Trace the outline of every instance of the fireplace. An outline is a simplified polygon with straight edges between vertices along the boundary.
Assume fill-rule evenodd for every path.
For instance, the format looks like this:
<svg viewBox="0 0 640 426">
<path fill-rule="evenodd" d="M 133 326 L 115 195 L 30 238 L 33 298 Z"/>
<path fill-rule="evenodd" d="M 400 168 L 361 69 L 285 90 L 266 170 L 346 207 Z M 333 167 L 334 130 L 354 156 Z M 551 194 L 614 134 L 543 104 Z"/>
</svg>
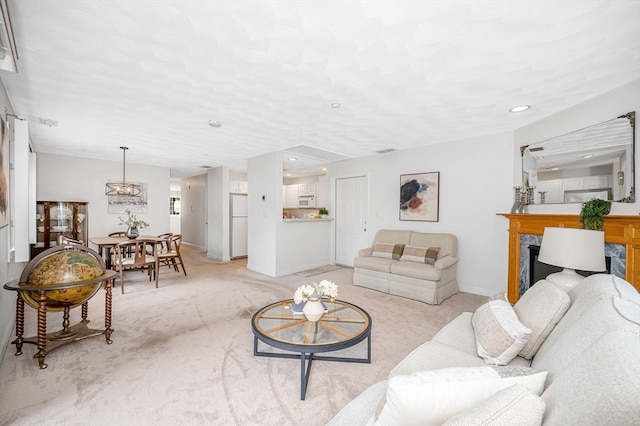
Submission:
<svg viewBox="0 0 640 426">
<path fill-rule="evenodd" d="M 509 219 L 509 247 L 507 292 L 510 302 L 515 303 L 529 286 L 529 260 L 528 245 L 540 245 L 541 240 L 545 227 L 561 227 L 580 228 L 580 216 L 573 214 L 500 214 Z M 625 279 L 640 291 L 640 215 L 606 215 L 605 220 L 605 255 L 611 257 L 611 263 L 610 270 L 612 274 Z"/>
<path fill-rule="evenodd" d="M 543 263 L 538 261 L 538 256 L 540 249 L 540 245 L 528 245 L 529 255 L 529 287 L 533 285 L 540 280 L 545 278 L 550 274 L 562 271 L 563 268 Z M 602 273 L 611 273 L 611 256 L 605 256 L 606 271 L 597 272 L 576 270 L 577 273 L 585 277 L 593 274 Z"/>
</svg>

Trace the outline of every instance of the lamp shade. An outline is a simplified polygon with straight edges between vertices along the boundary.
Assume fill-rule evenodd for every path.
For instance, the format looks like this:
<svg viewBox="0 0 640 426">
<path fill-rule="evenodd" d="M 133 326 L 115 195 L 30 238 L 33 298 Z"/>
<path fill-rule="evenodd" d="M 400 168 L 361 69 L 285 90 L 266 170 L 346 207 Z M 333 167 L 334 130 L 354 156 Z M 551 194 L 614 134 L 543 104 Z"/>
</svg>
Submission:
<svg viewBox="0 0 640 426">
<path fill-rule="evenodd" d="M 544 229 L 543 237 L 538 257 L 538 261 L 555 266 L 577 270 L 600 272 L 606 270 L 604 247 L 604 232 L 592 230 L 569 228 L 558 228 L 548 227 Z"/>
</svg>

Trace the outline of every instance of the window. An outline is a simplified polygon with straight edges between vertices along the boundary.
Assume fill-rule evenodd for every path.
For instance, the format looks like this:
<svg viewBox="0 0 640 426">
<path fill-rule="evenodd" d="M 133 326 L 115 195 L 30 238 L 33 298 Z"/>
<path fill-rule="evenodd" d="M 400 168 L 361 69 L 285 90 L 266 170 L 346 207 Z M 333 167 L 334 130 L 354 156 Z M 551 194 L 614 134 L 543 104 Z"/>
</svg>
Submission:
<svg viewBox="0 0 640 426">
<path fill-rule="evenodd" d="M 180 213 L 180 206 L 181 208 L 180 202 L 180 198 L 178 197 L 170 197 L 170 215 L 179 215 Z"/>
</svg>

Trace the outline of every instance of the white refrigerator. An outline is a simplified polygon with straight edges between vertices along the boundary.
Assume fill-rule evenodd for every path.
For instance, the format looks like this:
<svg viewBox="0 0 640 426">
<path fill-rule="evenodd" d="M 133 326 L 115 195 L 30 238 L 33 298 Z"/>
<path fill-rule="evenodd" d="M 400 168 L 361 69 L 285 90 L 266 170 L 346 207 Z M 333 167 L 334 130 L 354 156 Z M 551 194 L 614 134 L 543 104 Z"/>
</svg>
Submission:
<svg viewBox="0 0 640 426">
<path fill-rule="evenodd" d="M 248 253 L 248 215 L 247 194 L 230 194 L 230 253 L 232 259 L 237 258 L 246 257 Z"/>
</svg>

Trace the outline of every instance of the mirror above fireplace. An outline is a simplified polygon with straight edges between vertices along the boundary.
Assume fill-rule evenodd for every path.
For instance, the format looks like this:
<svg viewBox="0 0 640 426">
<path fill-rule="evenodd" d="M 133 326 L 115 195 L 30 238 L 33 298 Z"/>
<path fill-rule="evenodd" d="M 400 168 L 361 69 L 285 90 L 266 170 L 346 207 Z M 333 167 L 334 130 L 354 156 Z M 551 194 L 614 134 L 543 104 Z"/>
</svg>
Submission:
<svg viewBox="0 0 640 426">
<path fill-rule="evenodd" d="M 596 198 L 619 202 L 635 202 L 634 171 L 635 147 L 635 112 L 630 112 L 617 118 L 531 145 L 521 147 L 523 172 L 523 186 L 535 187 L 535 204 L 572 203 L 580 203 Z"/>
</svg>

